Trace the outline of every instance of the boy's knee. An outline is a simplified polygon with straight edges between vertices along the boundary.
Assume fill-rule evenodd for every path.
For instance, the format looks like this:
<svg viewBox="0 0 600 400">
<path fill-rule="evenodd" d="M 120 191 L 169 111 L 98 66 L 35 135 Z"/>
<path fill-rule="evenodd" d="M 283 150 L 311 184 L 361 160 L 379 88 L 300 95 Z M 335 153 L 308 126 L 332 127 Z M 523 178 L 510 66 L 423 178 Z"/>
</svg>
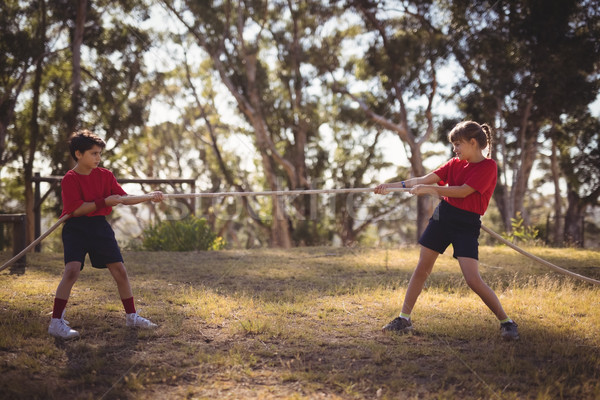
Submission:
<svg viewBox="0 0 600 400">
<path fill-rule="evenodd" d="M 63 275 L 63 279 L 70 282 L 73 282 L 77 280 L 79 276 L 80 272 L 80 266 L 67 265 L 65 268 L 64 274 Z"/>
<path fill-rule="evenodd" d="M 116 264 L 111 264 L 107 266 L 109 269 L 111 273 L 116 280 L 120 280 L 127 279 L 127 272 L 123 263 L 114 263 Z"/>
</svg>

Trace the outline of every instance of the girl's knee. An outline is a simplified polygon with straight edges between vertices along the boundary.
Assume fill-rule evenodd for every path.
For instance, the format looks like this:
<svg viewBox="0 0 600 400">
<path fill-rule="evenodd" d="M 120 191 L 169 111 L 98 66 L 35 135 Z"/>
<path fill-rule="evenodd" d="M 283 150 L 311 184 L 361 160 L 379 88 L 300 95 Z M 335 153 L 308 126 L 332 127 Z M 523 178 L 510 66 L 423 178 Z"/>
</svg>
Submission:
<svg viewBox="0 0 600 400">
<path fill-rule="evenodd" d="M 469 277 L 465 277 L 465 280 L 467 284 L 472 290 L 476 291 L 486 285 L 483 281 L 480 276 L 471 276 Z"/>
</svg>

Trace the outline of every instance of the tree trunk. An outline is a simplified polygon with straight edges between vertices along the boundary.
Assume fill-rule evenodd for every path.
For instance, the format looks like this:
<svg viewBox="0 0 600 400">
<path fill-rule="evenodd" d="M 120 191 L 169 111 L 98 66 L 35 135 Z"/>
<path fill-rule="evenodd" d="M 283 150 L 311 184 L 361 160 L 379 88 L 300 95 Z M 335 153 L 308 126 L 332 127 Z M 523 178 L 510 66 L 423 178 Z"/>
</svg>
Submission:
<svg viewBox="0 0 600 400">
<path fill-rule="evenodd" d="M 499 144 L 493 147 L 493 159 L 497 160 L 498 170 L 497 184 L 493 196 L 500 214 L 502 222 L 504 226 L 504 231 L 510 233 L 512 230 L 511 217 L 515 214 L 510 199 L 510 193 L 506 166 L 508 158 L 505 135 L 501 128 L 503 102 L 501 98 L 496 98 L 496 122 L 495 138 L 494 142 Z"/>
<path fill-rule="evenodd" d="M 527 225 L 530 225 L 530 220 L 529 215 L 525 209 L 524 204 L 525 197 L 528 189 L 528 182 L 537 153 L 538 146 L 537 135 L 530 135 L 527 139 L 521 150 L 522 152 L 521 162 L 516 175 L 516 179 L 513 191 L 513 209 L 515 213 L 520 211 L 523 215 L 524 221 Z"/>
<path fill-rule="evenodd" d="M 45 0 L 40 1 L 40 23 L 36 32 L 39 57 L 37 59 L 34 79 L 32 83 L 32 88 L 31 115 L 29 124 L 30 136 L 28 147 L 24 161 L 24 182 L 25 188 L 24 192 L 25 200 L 25 210 L 27 218 L 26 235 L 26 239 L 29 243 L 35 239 L 35 199 L 32 185 L 33 169 L 33 163 L 35 159 L 40 135 L 40 129 L 38 119 L 40 94 L 44 64 L 44 55 L 46 44 L 46 15 Z"/>
<path fill-rule="evenodd" d="M 81 103 L 81 49 L 83 42 L 87 5 L 87 0 L 78 0 L 75 26 L 71 48 L 72 52 L 72 68 L 71 91 L 71 108 L 67 118 L 67 133 L 68 137 L 78 129 L 78 119 Z M 70 156 L 67 165 L 72 168 L 75 162 Z"/>
<path fill-rule="evenodd" d="M 554 191 L 554 212 L 555 216 L 554 223 L 552 227 L 552 242 L 554 246 L 558 246 L 562 245 L 562 241 L 560 237 L 562 217 L 562 209 L 561 202 L 562 202 L 559 183 L 560 171 L 557 154 L 557 148 L 555 139 L 552 139 L 551 168 L 552 178 L 555 190 Z"/>
<path fill-rule="evenodd" d="M 583 247 L 583 216 L 587 206 L 577 194 L 577 193 L 569 188 L 567 196 L 568 200 L 568 204 L 565 216 L 564 235 L 564 242 L 568 245 L 578 247 Z"/>
<path fill-rule="evenodd" d="M 530 95 L 526 106 L 521 117 L 521 125 L 519 131 L 519 140 L 520 154 L 518 166 L 516 165 L 514 173 L 515 178 L 511 193 L 513 212 L 512 218 L 520 211 L 526 225 L 530 224 L 529 216 L 524 207 L 524 201 L 527 190 L 528 181 L 537 153 L 537 130 L 530 127 L 530 118 L 533 105 L 533 97 Z"/>
<path fill-rule="evenodd" d="M 416 232 L 416 240 L 418 240 L 427 227 L 430 218 L 433 212 L 433 198 L 430 196 L 417 196 L 417 216 L 416 223 L 417 227 Z M 426 171 L 424 167 L 421 152 L 419 146 L 413 145 L 411 148 L 410 163 L 414 176 L 420 177 L 426 175 Z"/>
</svg>

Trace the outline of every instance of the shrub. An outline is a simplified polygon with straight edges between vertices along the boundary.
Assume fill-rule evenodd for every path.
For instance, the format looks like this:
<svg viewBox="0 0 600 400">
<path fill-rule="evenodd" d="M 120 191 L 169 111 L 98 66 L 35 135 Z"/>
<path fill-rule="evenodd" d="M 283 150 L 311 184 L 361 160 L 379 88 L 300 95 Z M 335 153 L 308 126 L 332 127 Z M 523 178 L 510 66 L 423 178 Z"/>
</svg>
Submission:
<svg viewBox="0 0 600 400">
<path fill-rule="evenodd" d="M 535 245 L 538 244 L 539 230 L 533 226 L 529 226 L 525 225 L 524 220 L 520 212 L 516 212 L 516 217 L 511 219 L 512 232 L 508 235 L 503 235 L 505 238 L 513 243 L 520 242 L 531 245 Z"/>
<path fill-rule="evenodd" d="M 225 241 L 212 232 L 205 219 L 193 216 L 189 216 L 183 219 L 175 221 L 170 220 L 161 222 L 144 230 L 142 237 L 142 247 L 144 250 L 157 251 L 183 251 L 206 250 L 219 250 L 225 247 Z"/>
</svg>

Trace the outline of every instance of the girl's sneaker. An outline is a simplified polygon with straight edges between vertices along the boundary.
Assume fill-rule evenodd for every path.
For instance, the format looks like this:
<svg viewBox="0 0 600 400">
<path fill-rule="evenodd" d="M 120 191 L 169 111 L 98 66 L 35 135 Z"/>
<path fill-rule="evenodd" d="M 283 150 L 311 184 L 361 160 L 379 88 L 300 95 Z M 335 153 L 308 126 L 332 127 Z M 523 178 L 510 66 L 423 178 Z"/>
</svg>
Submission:
<svg viewBox="0 0 600 400">
<path fill-rule="evenodd" d="M 382 328 L 383 332 L 406 333 L 407 333 L 413 330 L 412 322 L 408 319 L 400 317 L 396 317 L 396 318 Z"/>
<path fill-rule="evenodd" d="M 518 326 L 515 322 L 511 321 L 501 323 L 500 329 L 501 331 L 501 337 L 505 339 L 506 340 L 518 340 L 519 336 L 517 326 Z"/>
<path fill-rule="evenodd" d="M 155 328 L 158 326 L 149 320 L 140 316 L 136 313 L 134 313 L 126 314 L 126 326 L 130 327 L 149 328 Z"/>
<path fill-rule="evenodd" d="M 70 328 L 65 320 L 61 318 L 52 318 L 48 331 L 49 334 L 55 337 L 65 339 L 70 339 L 75 338 L 79 336 L 78 332 Z"/>
</svg>

